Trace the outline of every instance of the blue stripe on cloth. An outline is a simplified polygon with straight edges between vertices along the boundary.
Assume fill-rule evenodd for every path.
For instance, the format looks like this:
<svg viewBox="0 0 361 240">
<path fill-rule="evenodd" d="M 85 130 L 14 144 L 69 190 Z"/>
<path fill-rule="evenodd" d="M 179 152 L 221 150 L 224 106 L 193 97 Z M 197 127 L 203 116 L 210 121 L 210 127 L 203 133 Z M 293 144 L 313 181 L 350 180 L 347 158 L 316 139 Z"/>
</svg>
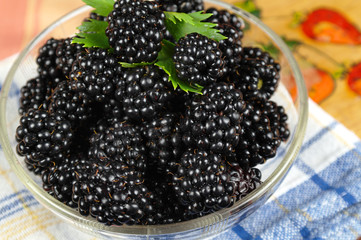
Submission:
<svg viewBox="0 0 361 240">
<path fill-rule="evenodd" d="M 345 188 L 344 187 L 340 187 L 335 189 L 338 194 L 350 205 L 356 204 L 357 202 L 357 201 L 354 196 L 347 192 Z"/>
<path fill-rule="evenodd" d="M 296 166 L 301 170 L 307 174 L 312 175 L 311 180 L 315 183 L 323 190 L 334 190 L 337 194 L 341 196 L 344 201 L 351 205 L 355 204 L 357 202 L 354 196 L 346 191 L 344 188 L 336 188 L 330 185 L 312 169 L 305 163 L 300 159 L 301 160 L 297 162 Z"/>
<path fill-rule="evenodd" d="M 1 221 L 21 211 L 25 209 L 22 206 L 18 208 L 13 210 L 10 212 L 9 212 L 3 216 L 1 218 L 0 216 L 0 221 Z M 35 202 L 28 204 L 27 203 L 27 207 L 36 206 L 34 205 L 39 205 L 39 202 L 35 201 L 37 202 Z"/>
<path fill-rule="evenodd" d="M 244 228 L 239 225 L 236 226 L 231 229 L 242 239 L 246 240 L 253 239 L 252 235 L 247 232 Z"/>
<path fill-rule="evenodd" d="M 326 190 L 327 190 L 331 188 L 331 186 L 326 183 L 322 178 L 315 173 L 311 173 L 314 174 L 311 178 L 312 181 L 318 185 L 321 189 L 325 191 Z M 309 173 L 313 172 L 309 170 L 307 170 L 309 171 L 305 170 L 304 172 Z M 303 169 L 305 169 L 304 167 Z"/>
<path fill-rule="evenodd" d="M 6 196 L 0 199 L 0 203 L 1 203 L 5 201 L 10 200 L 10 199 L 19 195 L 25 192 L 29 192 L 28 191 L 27 189 L 23 189 L 19 191 L 12 194 Z"/>
<path fill-rule="evenodd" d="M 308 237 L 309 239 L 310 234 L 310 230 L 306 227 L 302 227 L 304 228 L 301 228 L 300 232 L 303 238 L 307 239 Z"/>
<path fill-rule="evenodd" d="M 278 197 L 276 201 L 270 201 L 244 220 L 242 222 L 243 229 L 254 236 L 259 236 L 265 239 L 303 239 L 305 235 L 309 239 L 355 239 L 354 232 L 361 233 L 361 222 L 360 220 L 361 212 L 361 144 L 354 144 L 359 148 L 354 148 L 340 156 L 327 166 L 316 174 L 311 167 L 304 163 L 300 157 L 294 162 L 302 169 L 312 177 Z"/>
<path fill-rule="evenodd" d="M 26 195 L 28 196 L 24 196 L 20 199 L 16 199 L 12 202 L 6 205 L 1 208 L 0 209 L 0 216 L 4 214 L 10 210 L 14 208 L 23 203 L 29 203 L 37 200 L 31 195 Z M 1 220 L 1 216 L 0 218 Z"/>
<path fill-rule="evenodd" d="M 338 189 L 331 186 L 324 180 L 319 176 L 317 174 L 313 169 L 308 166 L 305 162 L 300 159 L 300 160 L 296 162 L 297 167 L 298 167 L 305 173 L 309 175 L 312 175 L 311 180 L 313 181 L 323 190 L 333 189 L 334 190 L 350 205 L 354 204 L 356 200 L 353 196 L 344 189 Z M 300 152 L 304 151 L 319 140 L 327 133 L 339 123 L 335 121 L 330 124 L 322 129 L 317 133 L 302 146 Z"/>
</svg>

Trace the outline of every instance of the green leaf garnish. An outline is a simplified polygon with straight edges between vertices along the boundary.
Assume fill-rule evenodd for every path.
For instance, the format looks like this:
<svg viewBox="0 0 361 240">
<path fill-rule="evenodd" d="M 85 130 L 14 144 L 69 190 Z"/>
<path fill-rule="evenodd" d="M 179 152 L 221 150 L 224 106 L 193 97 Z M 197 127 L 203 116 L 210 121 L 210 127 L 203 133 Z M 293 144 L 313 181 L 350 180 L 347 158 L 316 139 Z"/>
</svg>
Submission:
<svg viewBox="0 0 361 240">
<path fill-rule="evenodd" d="M 119 62 L 120 65 L 125 68 L 133 68 L 142 66 L 151 65 L 155 63 L 155 61 L 151 62 L 145 62 L 135 63 Z"/>
<path fill-rule="evenodd" d="M 201 22 L 209 17 L 213 14 L 204 14 L 200 11 L 198 12 L 191 13 L 187 14 L 185 13 L 169 12 L 164 12 L 166 17 L 165 24 L 167 29 L 177 42 L 181 38 L 188 34 L 196 32 L 207 37 L 212 39 L 216 41 L 222 40 L 227 38 L 220 34 L 218 29 L 213 28 L 218 24 L 207 22 Z"/>
<path fill-rule="evenodd" d="M 75 43 L 82 44 L 84 48 L 91 47 L 97 47 L 105 49 L 109 49 L 110 47 L 108 41 L 108 39 L 105 33 L 105 31 L 108 25 L 108 23 L 104 21 L 94 20 L 95 19 L 91 19 L 88 21 L 84 21 L 81 26 L 78 27 L 79 33 L 76 33 L 77 37 L 75 37 L 72 41 L 72 43 Z"/>
<path fill-rule="evenodd" d="M 93 12 L 99 15 L 104 16 L 108 16 L 111 11 L 113 10 L 114 0 L 81 0 L 85 3 L 90 6 L 94 8 Z"/>
<path fill-rule="evenodd" d="M 226 39 L 226 37 L 220 34 L 218 29 L 215 28 L 217 24 L 204 21 L 209 18 L 212 14 L 208 13 L 202 13 L 201 11 L 192 13 L 164 12 L 166 17 L 165 22 L 167 29 L 174 38 L 177 41 L 188 34 L 196 32 L 216 41 Z M 157 66 L 167 73 L 172 84 L 175 89 L 178 87 L 187 92 L 192 92 L 202 94 L 203 87 L 197 84 L 192 84 L 177 77 L 177 73 L 173 59 L 175 44 L 166 40 L 162 40 L 162 48 L 155 62 L 150 62 L 132 63 L 120 62 L 119 63 L 122 67 L 131 68 L 149 65 L 153 64 Z M 108 39 L 105 33 L 108 23 L 104 21 L 89 19 L 89 21 L 83 21 L 82 25 L 77 28 L 79 32 L 75 34 L 77 35 L 72 41 L 72 43 L 82 44 L 86 48 L 98 47 L 105 49 L 112 50 L 109 44 Z M 93 12 L 101 16 L 108 16 L 111 11 L 113 10 L 114 0 L 83 0 L 84 3 L 94 8 Z"/>
<path fill-rule="evenodd" d="M 178 12 L 167 12 L 165 11 L 164 13 L 166 17 L 166 19 L 174 23 L 175 24 L 177 24 L 177 21 L 186 21 L 193 25 L 194 25 L 193 20 L 193 18 L 186 13 Z"/>
<path fill-rule="evenodd" d="M 154 64 L 164 70 L 169 76 L 169 81 L 171 81 L 173 85 L 174 89 L 175 89 L 179 86 L 183 91 L 190 92 L 194 92 L 202 95 L 202 91 L 203 87 L 199 85 L 192 85 L 189 83 L 185 81 L 178 78 L 174 62 L 173 62 L 172 58 L 174 54 L 174 50 L 175 46 L 176 45 L 171 42 L 163 39 L 162 44 L 162 48 L 158 55 L 157 62 Z"/>
</svg>

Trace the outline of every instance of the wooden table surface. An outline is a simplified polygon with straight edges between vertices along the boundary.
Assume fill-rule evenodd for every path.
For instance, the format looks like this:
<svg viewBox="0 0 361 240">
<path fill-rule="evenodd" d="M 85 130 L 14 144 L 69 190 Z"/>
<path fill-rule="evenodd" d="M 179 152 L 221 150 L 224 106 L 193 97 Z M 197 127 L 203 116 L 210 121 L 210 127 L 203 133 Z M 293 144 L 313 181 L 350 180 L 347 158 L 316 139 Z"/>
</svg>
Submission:
<svg viewBox="0 0 361 240">
<path fill-rule="evenodd" d="M 358 0 L 306 0 L 302 1 L 290 0 L 228 0 L 228 1 L 257 15 L 277 33 L 283 37 L 292 49 L 304 76 L 310 97 L 329 113 L 361 138 L 361 96 L 361 5 Z M 82 0 L 18 0 L 6 1 L 2 0 L 0 4 L 0 59 L 3 59 L 19 51 L 42 29 L 69 11 L 83 5 Z"/>
</svg>

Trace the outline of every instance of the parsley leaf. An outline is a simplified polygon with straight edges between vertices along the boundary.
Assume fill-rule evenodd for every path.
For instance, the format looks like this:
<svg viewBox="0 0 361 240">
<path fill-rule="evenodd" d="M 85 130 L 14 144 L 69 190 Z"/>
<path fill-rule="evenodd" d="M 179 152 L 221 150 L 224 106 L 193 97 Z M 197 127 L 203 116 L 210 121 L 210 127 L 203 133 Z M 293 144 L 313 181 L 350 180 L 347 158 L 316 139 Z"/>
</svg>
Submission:
<svg viewBox="0 0 361 240">
<path fill-rule="evenodd" d="M 175 45 L 171 42 L 163 39 L 162 44 L 162 48 L 158 55 L 157 62 L 154 64 L 164 70 L 169 76 L 169 79 L 172 83 L 175 90 L 178 86 L 183 90 L 187 92 L 193 92 L 197 93 L 202 94 L 202 89 L 203 87 L 199 85 L 192 85 L 189 83 L 178 78 L 174 62 L 172 60 L 173 58 Z"/>
<path fill-rule="evenodd" d="M 190 33 L 196 32 L 207 37 L 212 39 L 216 41 L 222 40 L 227 38 L 220 34 L 218 29 L 213 28 L 218 24 L 207 22 L 201 22 L 209 17 L 213 14 L 204 14 L 200 11 L 198 12 L 191 13 L 187 14 L 185 13 L 169 12 L 164 12 L 166 17 L 165 24 L 167 29 L 177 42 L 181 38 Z"/>
<path fill-rule="evenodd" d="M 73 43 L 83 44 L 83 47 L 87 48 L 88 47 L 97 47 L 101 48 L 106 49 L 110 48 L 108 41 L 108 39 L 105 33 L 105 31 L 108 25 L 108 23 L 104 21 L 94 20 L 95 19 L 91 19 L 88 21 L 84 21 L 81 26 L 80 25 L 77 29 L 81 32 L 75 34 L 78 36 L 76 37 L 72 40 L 72 44 Z"/>
<path fill-rule="evenodd" d="M 119 62 L 120 65 L 125 68 L 132 68 L 142 66 L 151 65 L 155 63 L 155 61 L 151 62 L 145 62 L 135 63 Z"/>
<path fill-rule="evenodd" d="M 99 15 L 104 16 L 108 16 L 111 11 L 113 10 L 114 0 L 81 0 L 85 3 L 90 6 L 94 8 L 93 12 Z"/>
</svg>

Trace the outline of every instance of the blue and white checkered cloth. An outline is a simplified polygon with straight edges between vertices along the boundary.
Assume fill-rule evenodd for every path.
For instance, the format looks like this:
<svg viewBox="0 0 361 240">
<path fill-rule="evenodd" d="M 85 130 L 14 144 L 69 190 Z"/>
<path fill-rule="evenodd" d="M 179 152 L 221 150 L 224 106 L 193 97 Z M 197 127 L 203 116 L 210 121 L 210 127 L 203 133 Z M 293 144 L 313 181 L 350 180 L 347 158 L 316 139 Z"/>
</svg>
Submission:
<svg viewBox="0 0 361 240">
<path fill-rule="evenodd" d="M 361 143 L 359 138 L 335 120 L 310 100 L 309 122 L 304 144 L 296 161 L 280 187 L 267 203 L 234 228 L 220 235 L 216 239 L 331 239 L 357 239 L 361 234 Z M 10 168 L 0 147 L 0 239 L 91 239 L 92 237 L 84 234 L 54 216 L 38 203 L 19 181 Z M 13 59 L 11 58 L 0 62 L 0 86 Z"/>
</svg>

